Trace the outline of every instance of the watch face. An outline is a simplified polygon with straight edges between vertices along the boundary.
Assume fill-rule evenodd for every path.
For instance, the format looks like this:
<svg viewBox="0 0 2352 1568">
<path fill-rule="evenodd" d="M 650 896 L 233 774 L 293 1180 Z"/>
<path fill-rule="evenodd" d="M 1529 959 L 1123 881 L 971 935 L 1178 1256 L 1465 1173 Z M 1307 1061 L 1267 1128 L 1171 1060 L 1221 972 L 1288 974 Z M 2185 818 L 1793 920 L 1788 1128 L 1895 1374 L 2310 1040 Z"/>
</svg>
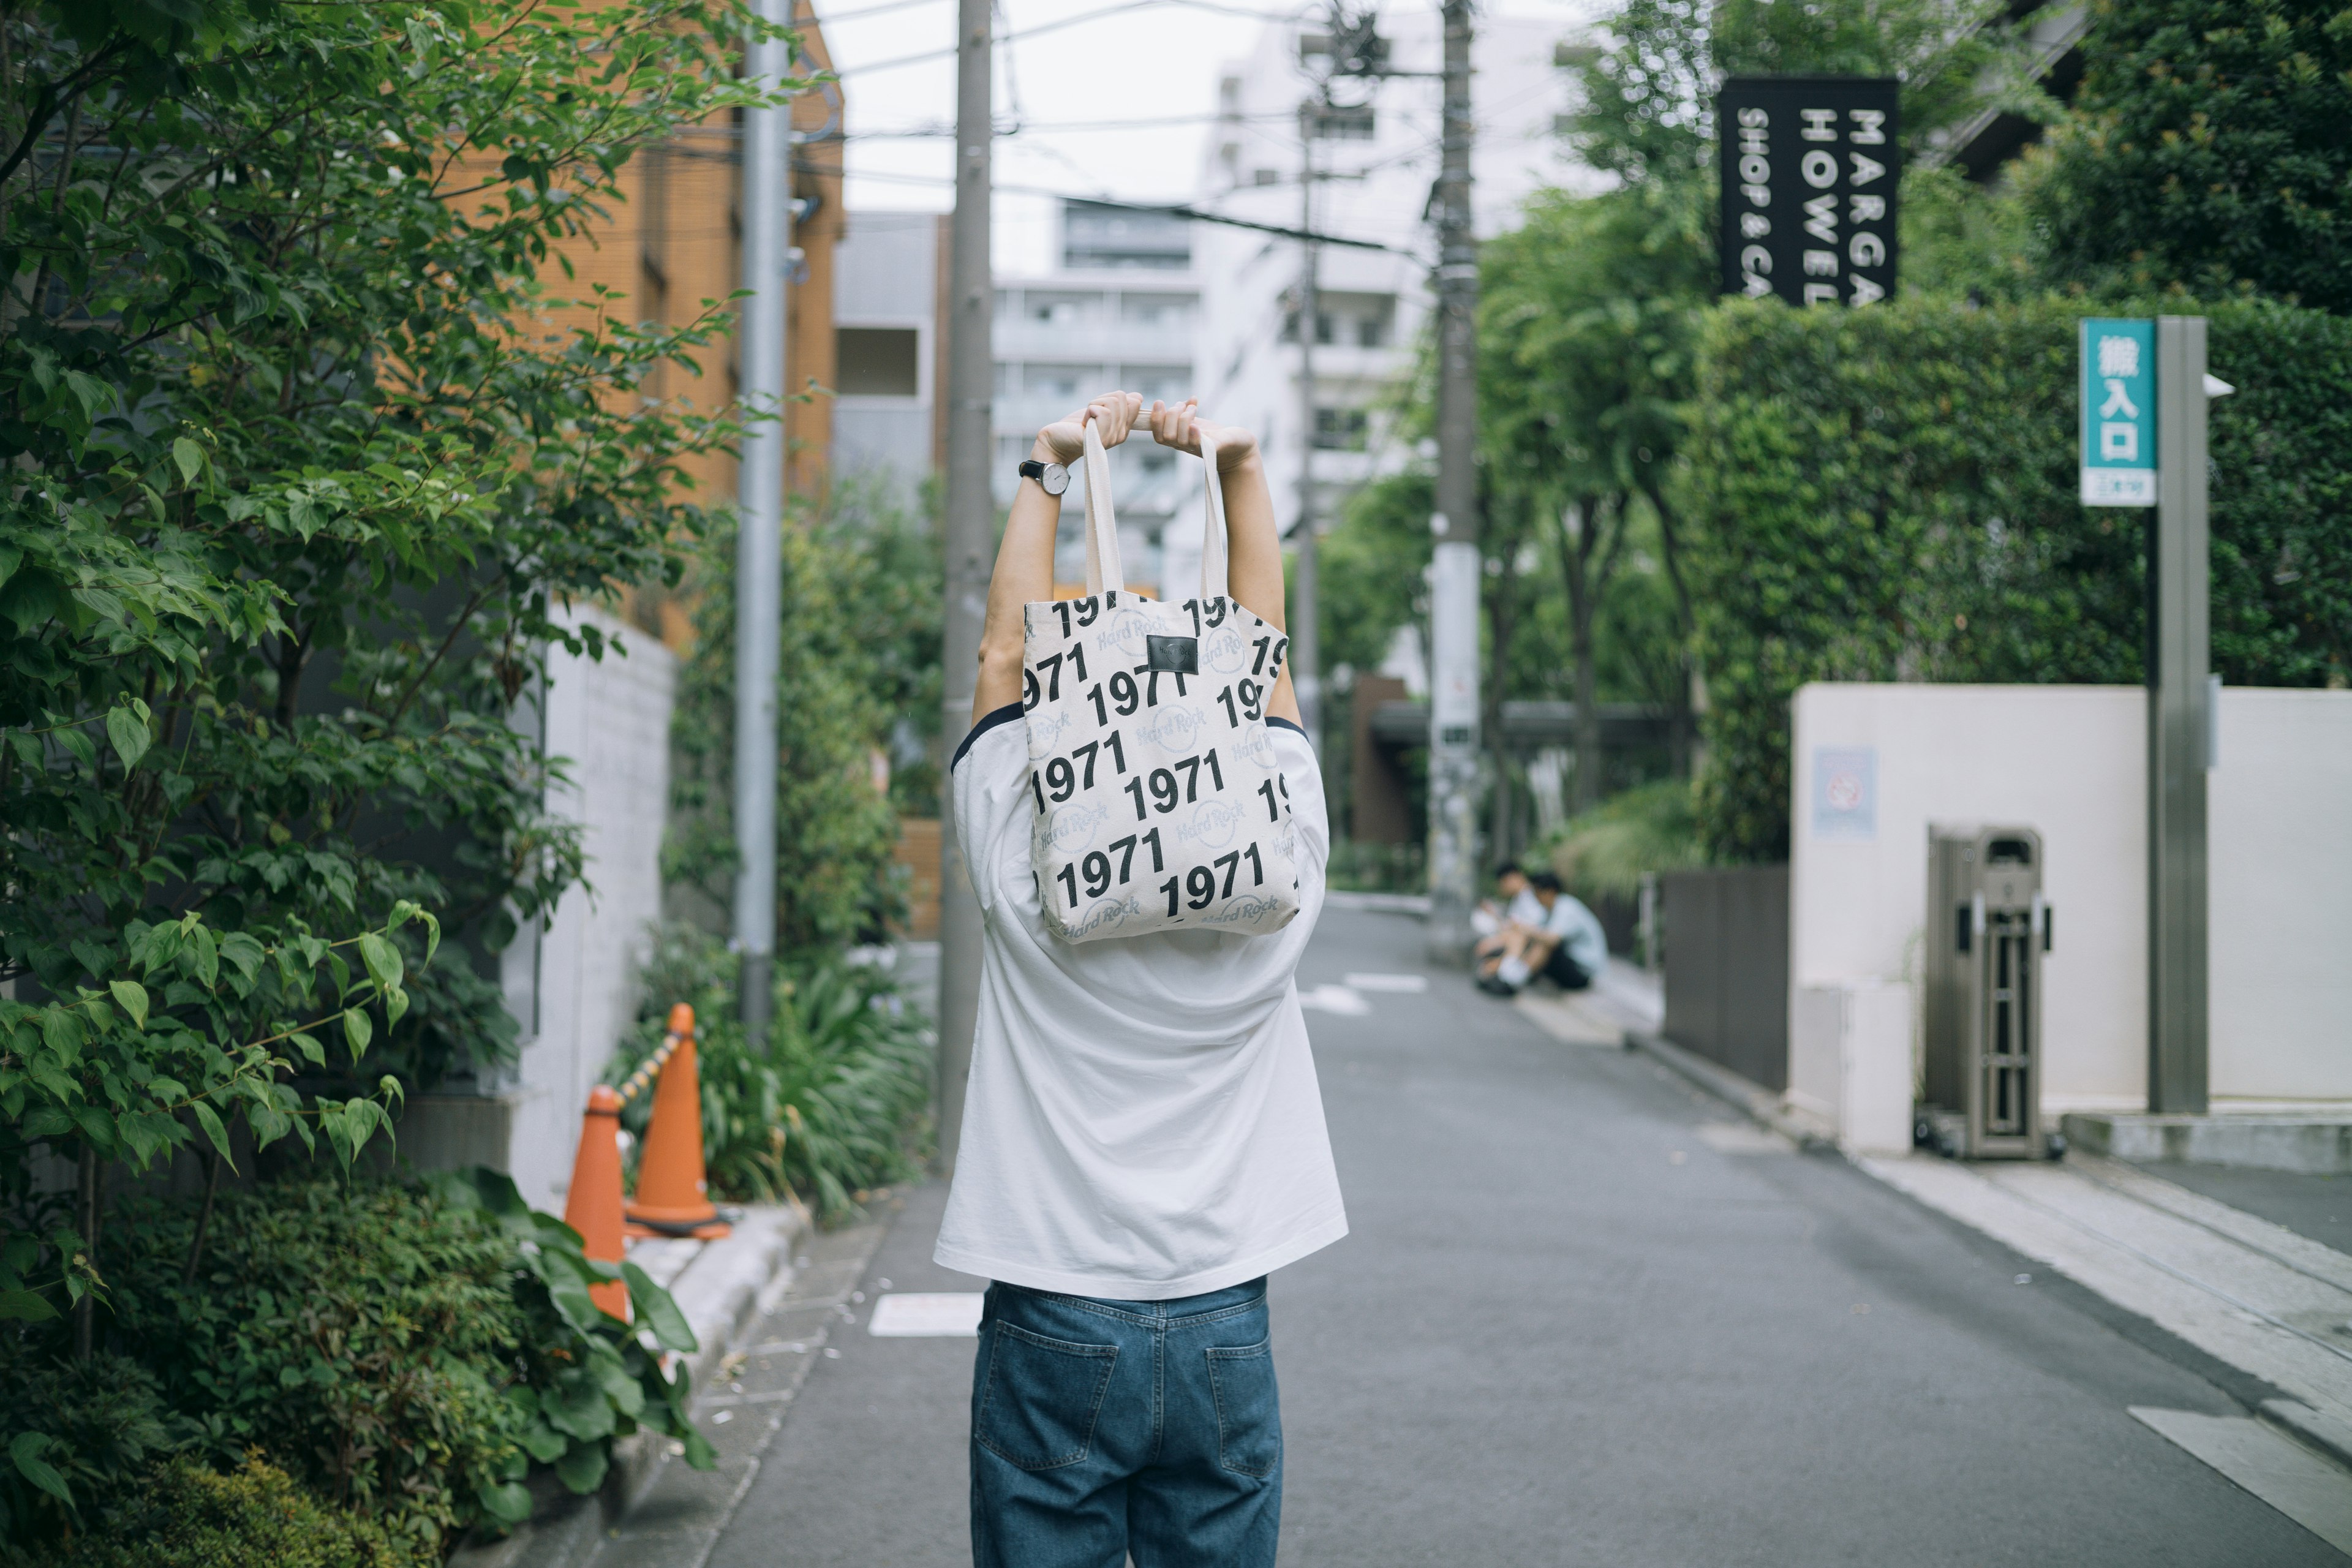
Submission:
<svg viewBox="0 0 2352 1568">
<path fill-rule="evenodd" d="M 1041 486 L 1048 494 L 1058 497 L 1066 493 L 1069 481 L 1069 473 L 1066 467 L 1057 463 L 1048 463 L 1045 465 Z"/>
</svg>

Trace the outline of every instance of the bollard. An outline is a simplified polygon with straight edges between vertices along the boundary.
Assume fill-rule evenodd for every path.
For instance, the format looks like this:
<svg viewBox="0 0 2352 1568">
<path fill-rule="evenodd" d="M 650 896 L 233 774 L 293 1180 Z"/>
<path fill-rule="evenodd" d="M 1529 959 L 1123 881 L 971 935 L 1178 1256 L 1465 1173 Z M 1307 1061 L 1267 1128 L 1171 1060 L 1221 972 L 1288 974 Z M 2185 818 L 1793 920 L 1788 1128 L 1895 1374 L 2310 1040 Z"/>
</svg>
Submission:
<svg viewBox="0 0 2352 1568">
<path fill-rule="evenodd" d="M 652 1116 L 646 1134 L 635 1198 L 625 1207 L 630 1236 L 716 1238 L 731 1233 L 708 1195 L 692 1007 L 680 1004 L 673 1007 L 668 1023 L 669 1037 L 656 1059 L 657 1076 Z M 638 1083 L 646 1069 L 641 1068 L 630 1082 Z"/>
<path fill-rule="evenodd" d="M 619 1263 L 624 1252 L 624 1210 L 618 1137 L 622 1099 L 611 1088 L 600 1085 L 591 1089 L 564 1212 L 564 1222 L 583 1237 L 584 1255 L 591 1259 Z M 629 1311 L 626 1286 L 614 1281 L 593 1286 L 589 1293 L 598 1309 L 625 1321 Z"/>
</svg>

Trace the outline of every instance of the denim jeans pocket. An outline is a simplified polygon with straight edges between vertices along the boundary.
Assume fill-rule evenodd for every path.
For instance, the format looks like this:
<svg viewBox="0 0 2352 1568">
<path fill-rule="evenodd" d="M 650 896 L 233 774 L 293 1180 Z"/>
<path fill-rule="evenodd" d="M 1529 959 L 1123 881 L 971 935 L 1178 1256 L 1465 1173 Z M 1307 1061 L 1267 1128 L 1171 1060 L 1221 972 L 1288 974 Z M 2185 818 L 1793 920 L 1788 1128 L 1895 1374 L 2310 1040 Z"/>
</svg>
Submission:
<svg viewBox="0 0 2352 1568">
<path fill-rule="evenodd" d="M 989 1330 L 992 1336 L 985 1388 L 974 1428 L 975 1440 L 1000 1458 L 1025 1471 L 1041 1471 L 1076 1463 L 1087 1458 L 1100 1409 L 1118 1353 L 1118 1346 L 1073 1343 L 1044 1336 L 999 1321 Z"/>
<path fill-rule="evenodd" d="M 1220 1463 L 1225 1469 L 1255 1478 L 1270 1476 L 1280 1460 L 1281 1436 L 1277 1390 L 1269 1340 L 1250 1347 L 1214 1347 L 1205 1351 L 1218 1421 Z"/>
</svg>

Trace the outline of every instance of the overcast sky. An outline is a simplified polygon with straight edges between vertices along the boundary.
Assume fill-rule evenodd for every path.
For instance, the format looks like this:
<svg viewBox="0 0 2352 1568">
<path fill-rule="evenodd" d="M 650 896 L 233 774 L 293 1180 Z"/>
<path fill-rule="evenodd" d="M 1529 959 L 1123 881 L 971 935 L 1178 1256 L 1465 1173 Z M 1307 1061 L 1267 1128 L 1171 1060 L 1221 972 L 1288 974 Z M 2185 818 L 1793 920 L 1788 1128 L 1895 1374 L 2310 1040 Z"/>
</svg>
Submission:
<svg viewBox="0 0 2352 1568">
<path fill-rule="evenodd" d="M 1017 115 L 1024 131 L 996 143 L 995 247 L 1000 269 L 1043 270 L 1052 263 L 1054 194 L 1160 201 L 1192 197 L 1221 65 L 1254 48 L 1266 19 L 1298 14 L 1268 0 L 999 0 L 996 108 L 1000 124 Z M 951 205 L 951 142 L 945 135 L 908 136 L 901 133 L 951 127 L 955 112 L 954 0 L 818 0 L 817 11 L 847 100 L 847 204 L 851 210 L 947 210 Z M 1597 0 L 1490 0 L 1479 12 L 1556 19 L 1567 27 L 1604 8 Z M 1434 0 L 1391 0 L 1384 12 L 1434 8 Z"/>
</svg>

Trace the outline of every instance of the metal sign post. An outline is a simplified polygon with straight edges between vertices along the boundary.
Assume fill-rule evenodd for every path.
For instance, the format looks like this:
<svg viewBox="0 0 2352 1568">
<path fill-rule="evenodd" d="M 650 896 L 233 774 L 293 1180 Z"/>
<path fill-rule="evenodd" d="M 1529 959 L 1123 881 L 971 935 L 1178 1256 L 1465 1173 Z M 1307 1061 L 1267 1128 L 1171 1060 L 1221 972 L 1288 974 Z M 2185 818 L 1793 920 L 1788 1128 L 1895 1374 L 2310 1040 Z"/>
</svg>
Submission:
<svg viewBox="0 0 2352 1568">
<path fill-rule="evenodd" d="M 2203 318 L 2166 316 L 2154 321 L 2091 319 L 2081 324 L 2081 499 L 2085 506 L 2155 506 L 2147 544 L 2148 1110 L 2156 1113 L 2203 1114 L 2208 1109 L 2207 771 L 2214 763 L 2210 737 L 2216 695 L 2210 679 L 2210 579 L 2208 403 L 2233 389 L 2206 373 L 2207 322 Z"/>
</svg>

